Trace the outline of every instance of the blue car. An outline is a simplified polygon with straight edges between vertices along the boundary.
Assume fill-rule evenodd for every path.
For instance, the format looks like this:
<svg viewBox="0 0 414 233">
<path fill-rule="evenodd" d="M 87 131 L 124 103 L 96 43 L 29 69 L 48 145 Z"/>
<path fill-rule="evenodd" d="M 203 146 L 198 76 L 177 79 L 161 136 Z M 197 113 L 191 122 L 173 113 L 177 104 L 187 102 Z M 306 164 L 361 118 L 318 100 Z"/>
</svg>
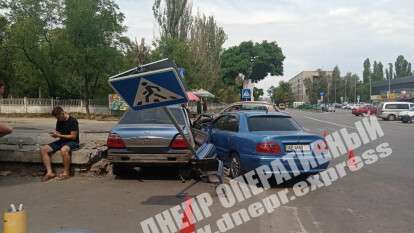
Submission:
<svg viewBox="0 0 414 233">
<path fill-rule="evenodd" d="M 315 166 L 304 168 L 303 164 L 310 164 L 308 162 L 314 162 L 318 156 L 323 157 L 323 153 L 314 153 L 311 147 L 311 143 L 323 140 L 322 136 L 305 132 L 299 124 L 288 114 L 279 112 L 234 112 L 223 114 L 214 120 L 210 126 L 209 130 L 211 142 L 216 146 L 218 156 L 230 170 L 230 176 L 234 178 L 258 167 L 264 165 L 269 165 L 275 160 L 279 160 L 288 169 L 282 172 L 292 173 L 311 174 L 317 173 L 326 169 L 328 165 L 328 161 Z M 293 160 L 296 168 L 289 167 L 289 160 Z"/>
</svg>

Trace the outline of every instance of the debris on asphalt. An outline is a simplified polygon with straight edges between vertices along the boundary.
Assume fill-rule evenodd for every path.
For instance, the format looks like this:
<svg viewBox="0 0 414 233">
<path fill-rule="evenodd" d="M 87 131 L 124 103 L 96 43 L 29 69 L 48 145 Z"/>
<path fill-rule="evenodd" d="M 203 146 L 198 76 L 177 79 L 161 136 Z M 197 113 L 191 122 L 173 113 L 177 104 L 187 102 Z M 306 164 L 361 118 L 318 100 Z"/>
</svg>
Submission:
<svg viewBox="0 0 414 233">
<path fill-rule="evenodd" d="M 0 171 L 0 176 L 8 176 L 12 174 L 12 172 L 7 170 L 8 171 Z"/>
</svg>

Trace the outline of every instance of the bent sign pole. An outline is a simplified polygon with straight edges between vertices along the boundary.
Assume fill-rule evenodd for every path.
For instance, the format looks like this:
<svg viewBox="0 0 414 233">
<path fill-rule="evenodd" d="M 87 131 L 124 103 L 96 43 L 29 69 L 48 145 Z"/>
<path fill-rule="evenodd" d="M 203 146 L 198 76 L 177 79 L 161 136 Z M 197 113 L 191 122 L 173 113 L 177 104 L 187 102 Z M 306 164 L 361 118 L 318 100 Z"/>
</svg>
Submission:
<svg viewBox="0 0 414 233">
<path fill-rule="evenodd" d="M 162 107 L 191 150 L 194 158 L 195 155 L 195 150 L 192 143 L 185 135 L 183 130 L 178 123 L 174 116 L 166 106 L 187 103 L 188 99 L 183 85 L 173 63 L 168 58 L 160 61 L 144 65 L 120 74 L 114 76 L 109 79 L 109 84 L 128 105 L 133 110 L 137 111 L 154 108 Z"/>
<path fill-rule="evenodd" d="M 174 116 L 171 112 L 167 107 L 163 107 L 164 110 L 169 117 L 171 121 L 172 121 L 174 125 L 181 135 L 189 147 L 193 155 L 193 157 L 197 158 L 198 157 L 194 156 L 196 153 L 195 148 L 194 148 L 192 143 L 188 139 L 185 135 L 182 129 L 178 123 Z"/>
</svg>

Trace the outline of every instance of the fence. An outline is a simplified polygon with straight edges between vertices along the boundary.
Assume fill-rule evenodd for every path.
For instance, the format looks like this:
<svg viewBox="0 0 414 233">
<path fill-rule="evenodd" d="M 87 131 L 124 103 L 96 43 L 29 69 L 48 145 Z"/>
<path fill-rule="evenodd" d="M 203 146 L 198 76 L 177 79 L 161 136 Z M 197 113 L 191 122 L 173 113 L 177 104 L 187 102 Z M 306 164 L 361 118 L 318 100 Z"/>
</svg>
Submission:
<svg viewBox="0 0 414 233">
<path fill-rule="evenodd" d="M 61 106 L 64 110 L 68 112 L 81 113 L 86 113 L 85 104 L 83 100 L 77 99 L 59 99 L 31 98 L 0 98 L 0 113 L 50 113 L 54 106 Z M 89 104 L 90 113 L 95 114 L 111 114 L 108 104 L 100 103 L 90 100 Z M 225 105 L 220 103 L 208 103 L 208 112 L 215 112 L 219 111 L 224 108 Z M 189 105 L 190 110 L 193 112 L 197 112 L 197 104 L 192 101 Z"/>
<path fill-rule="evenodd" d="M 66 99 L 64 100 L 60 99 L 24 98 L 13 98 L 1 99 L 0 97 L 0 113 L 50 113 L 54 106 L 60 106 L 64 108 L 66 112 L 86 113 L 85 104 L 83 100 L 77 99 Z M 98 105 L 90 100 L 90 112 L 96 114 L 109 114 L 109 109 L 107 105 Z"/>
</svg>

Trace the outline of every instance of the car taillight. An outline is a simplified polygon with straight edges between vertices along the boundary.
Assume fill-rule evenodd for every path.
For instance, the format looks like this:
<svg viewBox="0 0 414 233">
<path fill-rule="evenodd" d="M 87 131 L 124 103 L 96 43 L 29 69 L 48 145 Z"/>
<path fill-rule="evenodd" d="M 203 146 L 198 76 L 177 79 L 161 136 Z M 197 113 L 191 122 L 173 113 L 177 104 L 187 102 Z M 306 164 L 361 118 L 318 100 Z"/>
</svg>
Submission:
<svg viewBox="0 0 414 233">
<path fill-rule="evenodd" d="M 188 147 L 187 143 L 186 142 L 182 136 L 181 135 L 177 135 L 171 142 L 170 144 L 170 148 L 175 149 L 187 149 Z"/>
<path fill-rule="evenodd" d="M 110 133 L 107 139 L 107 147 L 109 148 L 113 148 L 118 149 L 125 148 L 125 146 L 124 142 L 120 136 L 118 134 L 114 133 Z"/>
<path fill-rule="evenodd" d="M 256 152 L 262 153 L 277 154 L 281 152 L 281 147 L 278 143 L 274 142 L 263 142 L 265 143 L 260 143 L 256 144 Z"/>
</svg>

